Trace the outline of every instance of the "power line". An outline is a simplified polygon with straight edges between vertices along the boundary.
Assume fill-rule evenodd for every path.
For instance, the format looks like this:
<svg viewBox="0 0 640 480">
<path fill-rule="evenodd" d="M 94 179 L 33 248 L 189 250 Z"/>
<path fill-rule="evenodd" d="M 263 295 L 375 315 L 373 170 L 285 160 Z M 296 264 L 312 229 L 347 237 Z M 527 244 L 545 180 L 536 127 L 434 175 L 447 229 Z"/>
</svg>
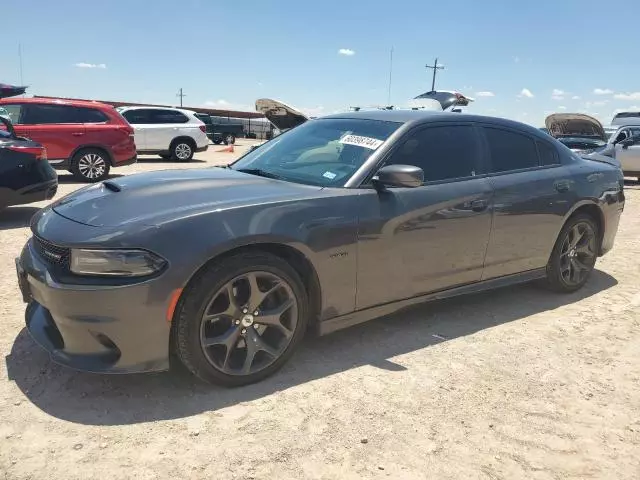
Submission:
<svg viewBox="0 0 640 480">
<path fill-rule="evenodd" d="M 438 60 L 436 57 L 434 64 L 432 65 L 427 64 L 425 68 L 432 69 L 433 69 L 432 86 L 431 91 L 435 91 L 435 83 L 437 70 L 441 70 L 444 69 L 444 65 L 438 65 Z"/>
<path fill-rule="evenodd" d="M 183 93 L 183 89 L 181 87 L 179 91 L 179 92 L 176 96 L 180 98 L 180 107 L 184 106 L 183 105 L 183 97 L 187 96 L 187 95 Z"/>
</svg>

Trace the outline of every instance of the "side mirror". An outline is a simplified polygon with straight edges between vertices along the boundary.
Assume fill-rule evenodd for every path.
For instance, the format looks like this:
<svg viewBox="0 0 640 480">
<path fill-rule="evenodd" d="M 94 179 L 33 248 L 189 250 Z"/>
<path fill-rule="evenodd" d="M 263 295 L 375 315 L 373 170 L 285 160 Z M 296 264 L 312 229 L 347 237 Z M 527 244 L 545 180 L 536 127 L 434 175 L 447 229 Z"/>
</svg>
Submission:
<svg viewBox="0 0 640 480">
<path fill-rule="evenodd" d="M 389 165 L 381 168 L 373 179 L 374 185 L 384 187 L 398 187 L 413 188 L 422 186 L 424 179 L 424 173 L 422 169 L 411 165 Z"/>
<path fill-rule="evenodd" d="M 619 142 L 623 149 L 626 149 L 634 144 L 635 142 L 634 138 L 627 138 Z"/>
</svg>

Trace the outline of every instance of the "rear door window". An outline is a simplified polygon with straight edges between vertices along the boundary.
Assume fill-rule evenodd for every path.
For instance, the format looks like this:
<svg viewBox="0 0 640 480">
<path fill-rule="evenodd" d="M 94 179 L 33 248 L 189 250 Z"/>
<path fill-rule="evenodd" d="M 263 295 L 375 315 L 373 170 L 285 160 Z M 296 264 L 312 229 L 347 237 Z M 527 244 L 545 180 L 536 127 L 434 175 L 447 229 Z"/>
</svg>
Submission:
<svg viewBox="0 0 640 480">
<path fill-rule="evenodd" d="M 165 124 L 184 123 L 188 122 L 188 117 L 178 111 L 172 110 L 151 110 L 151 123 L 158 124 Z"/>
<path fill-rule="evenodd" d="M 546 166 L 557 165 L 561 163 L 559 157 L 557 150 L 547 143 L 540 141 L 536 142 L 540 159 L 540 165 Z"/>
<path fill-rule="evenodd" d="M 535 141 L 527 136 L 513 131 L 490 127 L 483 127 L 484 132 L 489 146 L 492 173 L 498 173 L 537 167 L 540 165 Z"/>
<path fill-rule="evenodd" d="M 76 107 L 74 114 L 78 123 L 103 123 L 108 121 L 107 116 L 102 112 L 96 109 L 79 107 Z"/>
</svg>

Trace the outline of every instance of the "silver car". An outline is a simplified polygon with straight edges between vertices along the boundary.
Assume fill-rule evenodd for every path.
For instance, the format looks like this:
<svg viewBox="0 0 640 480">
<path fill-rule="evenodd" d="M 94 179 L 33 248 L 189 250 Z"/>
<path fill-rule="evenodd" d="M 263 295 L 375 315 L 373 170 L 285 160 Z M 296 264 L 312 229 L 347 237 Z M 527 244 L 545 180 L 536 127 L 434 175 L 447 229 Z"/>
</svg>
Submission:
<svg viewBox="0 0 640 480">
<path fill-rule="evenodd" d="M 631 125 L 621 127 L 613 134 L 609 138 L 606 145 L 597 151 L 598 154 L 605 155 L 616 159 L 620 164 L 625 176 L 632 176 L 637 177 L 640 181 L 640 125 Z"/>
</svg>

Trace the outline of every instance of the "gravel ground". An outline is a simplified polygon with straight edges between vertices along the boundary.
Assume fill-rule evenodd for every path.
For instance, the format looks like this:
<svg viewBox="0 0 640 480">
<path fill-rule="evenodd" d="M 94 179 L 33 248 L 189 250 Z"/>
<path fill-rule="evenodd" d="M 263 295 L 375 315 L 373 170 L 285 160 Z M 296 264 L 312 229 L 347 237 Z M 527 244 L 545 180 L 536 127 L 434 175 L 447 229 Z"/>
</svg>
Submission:
<svg viewBox="0 0 640 480">
<path fill-rule="evenodd" d="M 0 353 L 5 360 L 0 366 L 0 479 L 196 478 L 219 479 L 359 479 L 363 478 L 428 479 L 640 479 L 640 291 L 640 185 L 628 183 L 626 207 L 614 250 L 600 261 L 586 288 L 569 296 L 551 294 L 534 286 L 521 286 L 427 305 L 324 337 L 307 339 L 289 364 L 278 375 L 254 386 L 231 390 L 201 385 L 180 369 L 169 373 L 128 376 L 100 376 L 75 372 L 51 363 L 26 333 L 13 262 L 29 235 L 27 225 L 35 206 L 14 207 L 0 213 L 0 314 Z M 199 167 L 229 161 L 250 144 L 244 140 L 233 153 L 217 153 L 218 147 L 197 156 L 198 161 L 182 166 L 151 157 L 113 172 L 122 174 L 166 168 Z M 60 195 L 80 187 L 65 175 L 61 175 Z"/>
</svg>

